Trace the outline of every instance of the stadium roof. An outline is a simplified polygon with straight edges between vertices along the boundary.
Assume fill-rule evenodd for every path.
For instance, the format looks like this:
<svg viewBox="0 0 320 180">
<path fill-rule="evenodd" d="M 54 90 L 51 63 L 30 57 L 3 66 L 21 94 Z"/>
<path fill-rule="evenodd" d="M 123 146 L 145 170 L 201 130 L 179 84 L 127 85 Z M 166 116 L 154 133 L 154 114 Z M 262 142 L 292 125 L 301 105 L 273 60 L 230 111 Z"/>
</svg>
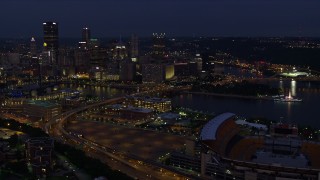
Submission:
<svg viewBox="0 0 320 180">
<path fill-rule="evenodd" d="M 215 140 L 216 138 L 216 132 L 220 125 L 227 120 L 232 117 L 236 115 L 232 113 L 224 113 L 217 116 L 208 122 L 203 128 L 201 132 L 200 139 L 203 140 Z"/>
</svg>

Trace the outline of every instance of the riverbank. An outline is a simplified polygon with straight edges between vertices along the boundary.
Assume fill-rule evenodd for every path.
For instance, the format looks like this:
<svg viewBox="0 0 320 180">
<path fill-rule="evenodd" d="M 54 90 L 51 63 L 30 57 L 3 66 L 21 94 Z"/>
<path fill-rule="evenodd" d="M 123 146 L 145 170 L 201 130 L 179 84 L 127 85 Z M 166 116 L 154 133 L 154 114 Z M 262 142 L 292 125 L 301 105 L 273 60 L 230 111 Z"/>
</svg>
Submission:
<svg viewBox="0 0 320 180">
<path fill-rule="evenodd" d="M 220 97 L 235 98 L 247 99 L 260 100 L 272 100 L 273 102 L 273 98 L 269 96 L 260 96 L 262 97 L 252 96 L 239 95 L 233 94 L 223 94 L 217 93 L 201 92 L 197 92 L 187 91 L 182 93 L 189 94 L 203 95 L 214 96 Z"/>
</svg>

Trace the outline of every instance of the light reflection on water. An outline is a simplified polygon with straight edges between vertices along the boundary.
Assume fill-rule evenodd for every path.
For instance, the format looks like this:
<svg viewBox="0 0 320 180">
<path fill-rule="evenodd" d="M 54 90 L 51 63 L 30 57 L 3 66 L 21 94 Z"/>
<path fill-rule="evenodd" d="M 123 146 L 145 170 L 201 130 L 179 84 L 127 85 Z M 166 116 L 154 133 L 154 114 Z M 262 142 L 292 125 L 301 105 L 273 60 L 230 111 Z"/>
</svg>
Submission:
<svg viewBox="0 0 320 180">
<path fill-rule="evenodd" d="M 83 96 L 90 95 L 91 95 L 99 97 L 104 99 L 119 96 L 126 94 L 130 93 L 129 92 L 128 90 L 123 90 L 115 88 L 105 87 L 95 86 L 77 85 L 60 85 L 60 88 L 69 88 L 76 89 L 80 91 L 85 95 Z"/>
<path fill-rule="evenodd" d="M 281 79 L 279 82 L 279 88 L 284 89 L 283 82 Z"/>
<path fill-rule="evenodd" d="M 208 112 L 220 113 L 225 112 L 233 112 L 241 116 L 250 117 L 265 117 L 269 119 L 279 121 L 282 116 L 284 122 L 287 122 L 308 125 L 320 128 L 320 118 L 319 114 L 320 96 L 320 84 L 318 83 L 301 82 L 293 81 L 279 81 L 268 84 L 278 88 L 283 88 L 285 95 L 288 95 L 289 91 L 297 98 L 303 99 L 303 102 L 287 103 L 262 100 L 257 100 L 243 99 L 219 97 L 202 95 L 190 95 L 184 94 L 173 98 L 173 105 L 178 106 L 185 107 Z"/>
<path fill-rule="evenodd" d="M 173 105 L 185 107 L 208 112 L 222 113 L 223 112 L 233 112 L 239 115 L 247 117 L 265 117 L 273 120 L 277 120 L 279 121 L 282 116 L 284 122 L 289 122 L 314 126 L 320 128 L 319 108 L 320 102 L 320 84 L 307 82 L 285 81 L 279 81 L 268 84 L 274 87 L 281 88 L 284 90 L 284 94 L 288 95 L 289 91 L 298 98 L 302 98 L 304 102 L 294 103 L 277 103 L 272 101 L 258 100 L 240 99 L 198 95 L 184 94 L 173 98 Z M 62 85 L 62 88 L 74 88 L 81 91 L 86 95 L 90 94 L 104 98 L 109 98 L 130 93 L 129 91 L 106 87 L 78 86 L 67 85 Z"/>
<path fill-rule="evenodd" d="M 291 88 L 291 95 L 294 96 L 296 96 L 296 89 L 297 89 L 296 85 L 296 81 L 294 80 L 292 80 L 291 83 L 290 87 L 291 85 L 290 90 Z"/>
</svg>

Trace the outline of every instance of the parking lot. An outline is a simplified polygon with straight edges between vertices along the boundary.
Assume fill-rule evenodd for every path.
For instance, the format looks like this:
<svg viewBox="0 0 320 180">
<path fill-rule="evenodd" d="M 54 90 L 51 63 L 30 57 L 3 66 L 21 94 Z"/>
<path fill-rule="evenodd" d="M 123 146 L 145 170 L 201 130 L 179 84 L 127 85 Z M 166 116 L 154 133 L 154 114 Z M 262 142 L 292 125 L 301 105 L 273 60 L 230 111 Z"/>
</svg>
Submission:
<svg viewBox="0 0 320 180">
<path fill-rule="evenodd" d="M 100 122 L 80 121 L 72 121 L 68 123 L 67 130 L 78 134 L 82 134 L 84 138 L 90 140 L 99 144 L 116 150 L 120 152 L 129 153 L 140 157 L 146 159 L 152 159 L 154 160 L 163 155 L 175 150 L 182 148 L 185 144 L 186 138 L 182 137 L 153 131 L 114 125 L 106 124 Z"/>
</svg>

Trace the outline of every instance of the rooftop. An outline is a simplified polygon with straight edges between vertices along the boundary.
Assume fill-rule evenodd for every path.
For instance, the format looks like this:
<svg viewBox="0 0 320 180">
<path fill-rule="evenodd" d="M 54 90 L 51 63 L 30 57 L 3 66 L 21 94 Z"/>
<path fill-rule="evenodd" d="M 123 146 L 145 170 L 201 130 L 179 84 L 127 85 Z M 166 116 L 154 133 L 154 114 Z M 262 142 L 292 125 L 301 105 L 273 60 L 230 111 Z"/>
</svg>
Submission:
<svg viewBox="0 0 320 180">
<path fill-rule="evenodd" d="M 146 113 L 150 113 L 154 112 L 150 109 L 141 108 L 129 106 L 129 107 L 123 110 L 128 110 L 134 112 Z"/>
<path fill-rule="evenodd" d="M 159 117 L 163 119 L 176 119 L 180 117 L 180 115 L 175 113 L 163 113 L 158 115 L 160 116 Z"/>
<path fill-rule="evenodd" d="M 208 122 L 203 128 L 201 132 L 200 139 L 203 140 L 215 140 L 216 138 L 216 133 L 220 125 L 227 120 L 234 116 L 235 116 L 235 114 L 227 112 L 228 113 L 224 113 L 217 116 Z"/>
<path fill-rule="evenodd" d="M 146 101 L 151 102 L 167 102 L 172 100 L 165 98 L 147 97 L 149 96 L 143 97 L 137 97 L 131 96 L 127 98 L 131 99 L 130 98 Z"/>
<path fill-rule="evenodd" d="M 29 100 L 25 102 L 27 103 L 26 104 L 38 106 L 46 108 L 52 108 L 58 106 L 58 104 L 49 102 L 47 101 L 33 100 Z"/>
<path fill-rule="evenodd" d="M 28 144 L 33 145 L 39 145 L 42 144 L 40 145 L 52 146 L 52 148 L 54 144 L 54 140 L 52 138 L 46 137 L 34 137 L 36 138 L 31 138 L 26 141 Z"/>
<path fill-rule="evenodd" d="M 236 124 L 241 125 L 246 125 L 250 127 L 258 128 L 259 129 L 268 130 L 268 127 L 266 125 L 255 123 L 251 123 L 244 120 L 238 120 L 237 119 Z"/>
<path fill-rule="evenodd" d="M 253 159 L 253 162 L 275 165 L 289 167 L 303 168 L 307 168 L 308 166 L 308 161 L 304 155 L 300 154 L 298 156 L 286 155 L 281 155 L 275 154 L 271 152 L 258 151 L 256 154 L 257 159 Z"/>
</svg>

